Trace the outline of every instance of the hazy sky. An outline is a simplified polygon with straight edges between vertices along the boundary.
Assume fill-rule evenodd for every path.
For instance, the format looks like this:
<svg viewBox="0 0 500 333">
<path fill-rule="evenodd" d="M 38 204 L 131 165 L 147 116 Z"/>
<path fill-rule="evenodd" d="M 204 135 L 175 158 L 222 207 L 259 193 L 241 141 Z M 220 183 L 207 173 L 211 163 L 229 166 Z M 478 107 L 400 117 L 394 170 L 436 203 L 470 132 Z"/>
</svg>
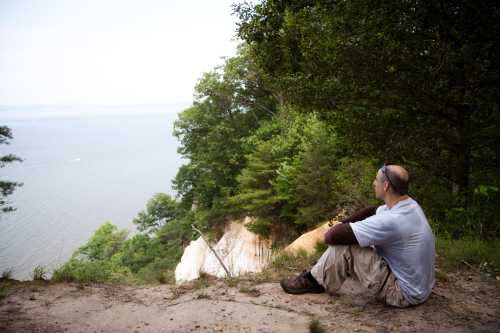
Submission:
<svg viewBox="0 0 500 333">
<path fill-rule="evenodd" d="M 231 4 L 237 0 L 50 0 L 0 0 L 0 105 L 19 104 L 126 104 L 190 102 L 197 79 L 206 71 L 222 63 L 221 56 L 234 56 L 237 43 L 234 39 L 237 19 L 231 15 Z"/>
</svg>

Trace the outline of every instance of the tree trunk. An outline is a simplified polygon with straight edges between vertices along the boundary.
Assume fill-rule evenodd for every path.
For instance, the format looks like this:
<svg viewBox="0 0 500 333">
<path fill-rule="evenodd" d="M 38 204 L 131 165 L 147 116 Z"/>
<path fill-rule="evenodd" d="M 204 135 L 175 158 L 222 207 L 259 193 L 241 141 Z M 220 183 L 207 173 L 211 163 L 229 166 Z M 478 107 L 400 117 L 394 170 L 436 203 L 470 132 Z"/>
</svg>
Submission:
<svg viewBox="0 0 500 333">
<path fill-rule="evenodd" d="M 494 111 L 496 115 L 495 120 L 496 124 L 495 139 L 495 145 L 496 165 L 496 185 L 500 185 L 500 116 L 499 111 L 498 104 L 494 104 Z"/>
<path fill-rule="evenodd" d="M 459 201 L 464 208 L 465 208 L 469 205 L 471 197 L 471 191 L 469 181 L 471 158 L 471 141 L 472 137 L 471 132 L 471 109 L 466 105 L 460 112 L 459 133 L 459 151 L 458 162 L 456 172 L 456 181 L 458 188 Z"/>
</svg>

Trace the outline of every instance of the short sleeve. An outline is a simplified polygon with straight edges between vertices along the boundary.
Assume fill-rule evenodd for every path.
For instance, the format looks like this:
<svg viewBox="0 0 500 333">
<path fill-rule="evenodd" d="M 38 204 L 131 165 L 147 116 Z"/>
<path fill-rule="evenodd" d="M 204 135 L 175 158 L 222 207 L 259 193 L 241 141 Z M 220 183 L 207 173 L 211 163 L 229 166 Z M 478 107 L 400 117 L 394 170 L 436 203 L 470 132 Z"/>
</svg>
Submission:
<svg viewBox="0 0 500 333">
<path fill-rule="evenodd" d="M 391 222 L 390 216 L 387 214 L 377 214 L 359 222 L 351 224 L 351 227 L 358 242 L 361 247 L 365 247 L 373 245 L 381 245 L 392 241 L 398 237 L 398 231 L 394 223 Z"/>
<path fill-rule="evenodd" d="M 387 210 L 387 206 L 385 205 L 386 204 L 382 205 L 378 207 L 377 208 L 375 214 L 379 214 Z"/>
</svg>

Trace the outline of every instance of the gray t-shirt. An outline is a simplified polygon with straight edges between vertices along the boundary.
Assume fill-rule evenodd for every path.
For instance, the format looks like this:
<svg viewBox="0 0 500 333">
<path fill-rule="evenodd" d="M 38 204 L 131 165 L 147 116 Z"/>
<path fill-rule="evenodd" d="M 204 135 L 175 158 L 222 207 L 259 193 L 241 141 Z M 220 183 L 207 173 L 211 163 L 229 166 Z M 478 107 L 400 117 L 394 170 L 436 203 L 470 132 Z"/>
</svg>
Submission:
<svg viewBox="0 0 500 333">
<path fill-rule="evenodd" d="M 394 275 L 405 299 L 412 304 L 418 304 L 424 302 L 430 294 L 435 282 L 434 272 L 435 256 L 435 241 L 431 229 L 421 208 L 415 200 L 409 198 L 399 202 L 390 209 L 385 205 L 378 207 L 376 214 L 361 221 L 351 224 L 353 232 L 361 247 L 373 246 L 377 252 L 386 261 Z"/>
</svg>

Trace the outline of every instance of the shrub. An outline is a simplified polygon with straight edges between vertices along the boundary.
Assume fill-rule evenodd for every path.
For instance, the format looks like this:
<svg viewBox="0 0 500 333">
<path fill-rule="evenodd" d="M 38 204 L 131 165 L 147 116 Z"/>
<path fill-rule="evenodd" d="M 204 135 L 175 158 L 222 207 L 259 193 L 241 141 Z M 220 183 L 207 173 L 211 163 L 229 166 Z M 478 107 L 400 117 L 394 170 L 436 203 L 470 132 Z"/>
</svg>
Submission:
<svg viewBox="0 0 500 333">
<path fill-rule="evenodd" d="M 13 273 L 13 269 L 11 268 L 7 268 L 9 269 L 4 270 L 2 273 L 0 278 L 3 279 L 11 279 Z"/>
<path fill-rule="evenodd" d="M 46 276 L 47 272 L 45 267 L 39 265 L 35 267 L 33 271 L 33 280 L 38 281 L 42 281 L 46 279 Z"/>
<path fill-rule="evenodd" d="M 126 231 L 120 231 L 108 222 L 98 229 L 89 241 L 75 252 L 68 262 L 54 271 L 52 279 L 56 281 L 62 281 L 86 283 L 91 282 L 145 283 L 171 283 L 175 280 L 173 271 L 183 253 L 183 239 L 190 239 L 191 233 L 186 231 L 187 226 L 182 223 L 190 220 L 173 220 L 158 229 L 155 235 L 140 233 L 129 239 L 126 239 Z"/>
<path fill-rule="evenodd" d="M 108 259 L 120 250 L 123 243 L 127 236 L 127 230 L 118 231 L 116 226 L 113 225 L 109 222 L 104 224 L 96 231 L 92 237 L 84 246 L 80 247 L 76 254 L 82 256 L 84 256 L 90 260 L 97 260 Z"/>
<path fill-rule="evenodd" d="M 467 264 L 482 267 L 483 272 L 490 271 L 500 270 L 500 240 L 482 240 L 477 238 L 461 239 L 453 239 L 447 236 L 439 235 L 436 239 L 436 249 L 439 256 L 439 262 L 445 270 L 455 270 L 466 266 Z"/>
<path fill-rule="evenodd" d="M 76 282 L 83 283 L 98 282 L 96 283 L 109 282 L 134 282 L 133 274 L 125 267 L 114 265 L 111 261 L 103 260 L 98 260 L 92 261 L 72 258 L 60 268 L 55 270 L 52 277 L 52 280 L 57 281 Z"/>
</svg>

